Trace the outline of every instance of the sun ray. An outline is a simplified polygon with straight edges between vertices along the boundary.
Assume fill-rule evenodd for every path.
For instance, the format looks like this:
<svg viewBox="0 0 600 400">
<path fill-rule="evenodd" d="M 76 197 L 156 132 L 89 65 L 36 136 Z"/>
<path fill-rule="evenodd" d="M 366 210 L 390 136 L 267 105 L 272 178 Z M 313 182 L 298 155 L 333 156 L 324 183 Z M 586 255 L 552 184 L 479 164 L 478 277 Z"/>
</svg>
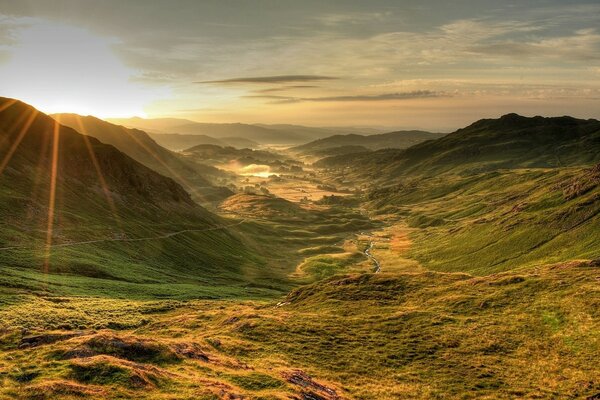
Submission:
<svg viewBox="0 0 600 400">
<path fill-rule="evenodd" d="M 1 112 L 7 109 L 13 105 L 17 103 L 17 100 L 13 99 L 11 99 L 7 101 L 2 105 L 0 107 L 0 112 Z"/>
<path fill-rule="evenodd" d="M 44 269 L 45 274 L 49 271 L 49 267 L 51 251 L 55 212 L 56 191 L 59 157 L 60 131 L 60 125 L 58 121 L 55 120 L 53 132 L 52 159 L 50 181 L 50 188 L 48 208 L 48 214 L 46 234 Z"/>
<path fill-rule="evenodd" d="M 38 113 L 38 111 L 34 109 L 29 116 L 26 121 L 15 140 L 12 144 L 9 150 L 3 159 L 0 163 L 0 176 L 12 158 L 18 147 L 21 142 L 25 136 Z M 17 123 L 14 125 L 16 126 L 19 124 Z"/>
<path fill-rule="evenodd" d="M 196 191 L 190 183 L 184 178 L 179 174 L 172 169 L 163 159 L 154 152 L 140 140 L 132 134 L 127 130 L 124 131 L 139 145 L 149 154 L 161 164 L 168 172 L 172 177 L 184 186 L 190 191 L 191 191 L 193 195 Z"/>
<path fill-rule="evenodd" d="M 82 133 L 83 139 L 85 144 L 91 160 L 93 164 L 107 202 L 117 226 L 121 229 L 121 222 L 117 210 L 115 203 L 112 197 L 101 167 L 88 136 L 83 133 L 85 130 L 80 115 L 76 114 L 76 122 L 79 129 L 78 131 Z"/>
</svg>

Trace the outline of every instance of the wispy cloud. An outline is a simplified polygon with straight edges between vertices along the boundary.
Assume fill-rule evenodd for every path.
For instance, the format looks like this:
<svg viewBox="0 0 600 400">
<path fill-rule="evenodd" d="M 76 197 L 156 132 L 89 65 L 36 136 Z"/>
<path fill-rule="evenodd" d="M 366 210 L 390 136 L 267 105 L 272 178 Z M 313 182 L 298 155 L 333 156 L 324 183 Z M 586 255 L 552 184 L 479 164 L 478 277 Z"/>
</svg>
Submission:
<svg viewBox="0 0 600 400">
<path fill-rule="evenodd" d="M 306 82 L 334 80 L 339 79 L 338 77 L 315 75 L 276 75 L 274 76 L 244 77 L 233 78 L 220 80 L 213 80 L 196 82 L 194 83 L 209 84 L 266 84 L 283 83 Z"/>
<path fill-rule="evenodd" d="M 298 89 L 306 89 L 317 88 L 320 86 L 314 85 L 287 85 L 285 86 L 277 87 L 258 90 L 255 91 L 255 93 L 266 93 L 279 92 Z"/>
<path fill-rule="evenodd" d="M 322 24 L 328 26 L 335 26 L 351 24 L 363 24 L 372 23 L 386 19 L 392 15 L 390 12 L 347 12 L 345 13 L 333 13 L 317 16 L 315 19 Z"/>
<path fill-rule="evenodd" d="M 451 96 L 448 93 L 425 90 L 419 90 L 417 91 L 363 95 L 332 96 L 322 97 L 294 97 L 271 95 L 248 95 L 243 98 L 263 99 L 274 100 L 270 103 L 277 104 L 286 104 L 304 102 L 362 102 L 400 100 L 406 100 L 423 98 L 444 97 Z"/>
</svg>

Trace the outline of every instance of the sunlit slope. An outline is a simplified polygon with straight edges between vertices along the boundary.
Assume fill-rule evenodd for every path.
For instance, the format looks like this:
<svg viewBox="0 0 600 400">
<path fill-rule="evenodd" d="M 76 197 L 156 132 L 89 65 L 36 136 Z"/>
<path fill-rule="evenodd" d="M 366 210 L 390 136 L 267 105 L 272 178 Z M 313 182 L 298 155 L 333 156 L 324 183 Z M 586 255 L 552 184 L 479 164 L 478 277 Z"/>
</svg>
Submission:
<svg viewBox="0 0 600 400">
<path fill-rule="evenodd" d="M 415 228 L 411 256 L 428 268 L 443 271 L 464 271 L 477 274 L 487 274 L 528 265 L 582 259 L 600 258 L 600 173 L 597 165 L 593 168 L 522 169 L 473 175 L 468 177 L 442 176 L 435 178 L 406 180 L 401 183 L 372 191 L 369 196 L 371 210 L 379 214 L 391 214 Z"/>
<path fill-rule="evenodd" d="M 223 172 L 201 162 L 195 163 L 185 159 L 178 154 L 168 150 L 155 142 L 146 132 L 136 129 L 131 129 L 90 116 L 82 116 L 75 114 L 56 114 L 52 116 L 62 124 L 72 128 L 80 133 L 94 137 L 105 143 L 110 144 L 137 161 L 154 170 L 177 181 L 197 199 L 202 200 L 223 197 L 231 193 L 224 189 L 213 187 L 217 180 L 225 176 Z"/>
<path fill-rule="evenodd" d="M 584 120 L 567 117 L 547 118 L 539 117 L 527 118 L 512 113 L 497 119 L 482 120 L 437 140 L 424 142 L 404 150 L 385 150 L 371 154 L 332 157 L 318 162 L 321 167 L 338 167 L 354 163 L 361 164 L 361 175 L 366 176 L 377 171 L 382 180 L 409 175 L 434 175 L 448 172 L 466 174 L 506 168 L 533 167 L 557 167 L 587 165 L 600 161 L 600 122 L 596 120 Z"/>
<path fill-rule="evenodd" d="M 225 221 L 215 216 L 193 202 L 188 194 L 178 183 L 144 166 L 113 147 L 61 125 L 53 119 L 22 103 L 2 98 L 0 102 L 0 157 L 2 168 L 0 179 L 0 208 L 2 228 L 0 232 L 0 264 L 3 271 L 1 284 L 4 288 L 112 296 L 188 296 L 203 295 L 218 296 L 238 290 L 218 289 L 225 286 L 242 288 L 262 276 L 269 276 L 258 259 L 231 230 L 241 221 Z"/>
</svg>

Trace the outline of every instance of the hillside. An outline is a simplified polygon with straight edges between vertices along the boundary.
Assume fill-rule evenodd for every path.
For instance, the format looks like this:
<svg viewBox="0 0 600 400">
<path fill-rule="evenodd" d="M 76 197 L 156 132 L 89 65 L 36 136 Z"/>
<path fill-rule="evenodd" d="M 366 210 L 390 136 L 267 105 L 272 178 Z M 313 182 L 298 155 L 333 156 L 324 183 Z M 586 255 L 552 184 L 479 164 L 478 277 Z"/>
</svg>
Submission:
<svg viewBox="0 0 600 400">
<path fill-rule="evenodd" d="M 418 177 L 398 180 L 395 184 L 371 189 L 367 195 L 368 207 L 374 214 L 395 216 L 412 230 L 411 239 L 414 245 L 407 255 L 428 269 L 446 272 L 467 272 L 471 274 L 483 275 L 544 264 L 584 259 L 591 260 L 600 256 L 600 183 L 599 166 L 588 168 L 516 169 L 465 176 L 442 175 L 429 178 Z"/>
<path fill-rule="evenodd" d="M 223 172 L 202 163 L 191 163 L 179 155 L 163 147 L 154 141 L 146 132 L 136 129 L 131 129 L 110 123 L 92 116 L 80 116 L 76 114 L 57 114 L 52 116 L 62 124 L 70 127 L 81 133 L 94 137 L 105 143 L 110 144 L 139 162 L 154 170 L 179 182 L 199 200 L 206 200 L 216 197 L 222 197 L 221 191 L 225 190 L 213 187 L 218 179 L 226 176 Z"/>
<path fill-rule="evenodd" d="M 411 174 L 430 175 L 447 172 L 460 173 L 474 173 L 505 168 L 539 168 L 587 165 L 600 161 L 600 122 L 596 120 L 583 120 L 570 117 L 556 117 L 552 118 L 536 117 L 529 118 L 510 113 L 498 119 L 488 119 L 482 120 L 439 139 L 422 143 L 403 150 L 385 150 L 356 157 L 339 156 L 320 160 L 320 166 L 333 167 L 359 162 L 365 175 L 384 170 L 381 177 L 388 178 Z"/>
<path fill-rule="evenodd" d="M 112 296 L 140 297 L 157 295 L 178 296 L 218 296 L 224 285 L 231 288 L 248 281 L 242 276 L 252 269 L 255 279 L 260 279 L 261 262 L 227 226 L 234 224 L 214 215 L 194 203 L 187 192 L 171 178 L 162 176 L 116 149 L 92 137 L 84 136 L 24 103 L 3 98 L 0 102 L 0 151 L 2 162 L 0 170 L 0 211 L 2 227 L 0 231 L 0 263 L 4 272 L 0 284 L 0 291 L 18 288 L 34 292 Z"/>
<path fill-rule="evenodd" d="M 445 135 L 444 134 L 421 131 L 398 131 L 381 134 L 368 135 L 368 136 L 356 134 L 336 135 L 316 140 L 290 149 L 295 152 L 311 155 L 315 155 L 322 151 L 338 147 L 355 146 L 361 146 L 371 150 L 378 150 L 388 148 L 394 148 L 401 149 L 409 147 L 427 140 L 437 139 Z"/>
<path fill-rule="evenodd" d="M 210 165 L 219 164 L 224 164 L 234 162 L 244 165 L 255 164 L 270 164 L 284 161 L 286 157 L 276 153 L 264 150 L 254 150 L 246 148 L 242 149 L 237 149 L 233 147 L 223 147 L 216 145 L 204 144 L 206 145 L 198 145 L 182 151 L 183 155 L 188 158 L 202 160 Z"/>
<path fill-rule="evenodd" d="M 245 148 L 251 148 L 251 149 L 259 147 L 259 143 L 248 139 L 237 137 L 226 137 L 218 139 L 205 135 L 194 135 L 172 134 L 150 133 L 148 135 L 160 145 L 170 150 L 179 151 L 195 146 L 205 144 L 223 146 L 221 147 L 229 146 L 240 149 Z"/>
</svg>

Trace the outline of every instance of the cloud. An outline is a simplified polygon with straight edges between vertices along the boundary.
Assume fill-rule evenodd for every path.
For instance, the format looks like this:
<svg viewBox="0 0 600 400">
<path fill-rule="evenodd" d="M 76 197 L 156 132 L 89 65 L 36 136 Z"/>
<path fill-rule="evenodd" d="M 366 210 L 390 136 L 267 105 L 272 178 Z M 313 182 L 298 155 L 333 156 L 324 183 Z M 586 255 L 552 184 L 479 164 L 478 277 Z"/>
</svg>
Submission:
<svg viewBox="0 0 600 400">
<path fill-rule="evenodd" d="M 322 24 L 328 26 L 335 26 L 351 24 L 368 24 L 381 21 L 392 16 L 392 12 L 352 12 L 348 13 L 333 13 L 317 16 L 315 19 Z"/>
<path fill-rule="evenodd" d="M 296 89 L 318 88 L 320 86 L 314 85 L 289 85 L 285 86 L 272 88 L 269 88 L 255 91 L 255 93 L 267 93 L 278 92 Z"/>
<path fill-rule="evenodd" d="M 246 77 L 235 78 L 220 80 L 215 80 L 195 82 L 195 83 L 208 84 L 245 84 L 247 83 L 256 84 L 291 83 L 298 82 L 308 82 L 317 81 L 334 80 L 339 79 L 338 77 L 315 75 L 276 75 L 274 76 Z"/>
<path fill-rule="evenodd" d="M 335 102 L 344 101 L 375 101 L 398 100 L 403 100 L 420 98 L 443 97 L 449 96 L 445 93 L 426 90 L 420 90 L 418 91 L 391 93 L 372 95 L 360 95 L 344 96 L 322 97 L 309 99 L 309 101 L 324 101 L 326 102 L 331 101 Z"/>
<path fill-rule="evenodd" d="M 339 96 L 317 97 L 307 97 L 303 98 L 299 97 L 292 97 L 269 95 L 254 95 L 244 96 L 244 98 L 271 99 L 273 104 L 285 104 L 305 102 L 353 102 L 376 101 L 405 100 L 425 98 L 444 97 L 451 96 L 448 93 L 425 90 L 416 90 L 418 91 L 376 94 L 374 95 L 355 95 Z"/>
</svg>

